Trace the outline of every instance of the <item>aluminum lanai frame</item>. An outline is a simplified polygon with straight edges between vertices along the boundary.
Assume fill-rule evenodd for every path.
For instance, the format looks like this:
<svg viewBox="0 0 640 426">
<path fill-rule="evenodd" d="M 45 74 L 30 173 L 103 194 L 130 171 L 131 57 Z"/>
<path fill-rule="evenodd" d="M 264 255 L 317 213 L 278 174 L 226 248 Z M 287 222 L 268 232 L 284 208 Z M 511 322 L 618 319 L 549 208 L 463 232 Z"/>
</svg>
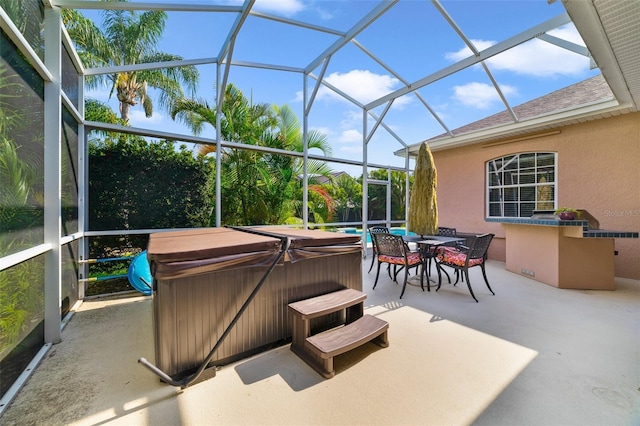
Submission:
<svg viewBox="0 0 640 426">
<path fill-rule="evenodd" d="M 303 104 L 303 138 L 307 141 L 308 117 L 320 84 L 335 92 L 363 110 L 363 226 L 366 227 L 368 190 L 367 179 L 367 145 L 380 125 L 404 147 L 405 170 L 409 171 L 409 146 L 383 120 L 395 99 L 412 92 L 450 137 L 451 132 L 442 119 L 417 91 L 420 88 L 476 64 L 481 64 L 506 108 L 516 123 L 518 120 L 485 61 L 495 55 L 536 37 L 564 48 L 588 56 L 588 51 L 582 47 L 556 37 L 547 36 L 546 32 L 571 22 L 566 12 L 527 31 L 480 52 L 458 26 L 440 3 L 436 0 L 430 1 L 473 53 L 473 55 L 433 74 L 411 83 L 377 57 L 356 40 L 356 36 L 393 7 L 399 0 L 382 1 L 347 31 L 343 32 L 294 20 L 252 11 L 256 0 L 246 0 L 242 6 L 227 6 L 169 3 L 115 2 L 101 2 L 82 0 L 50 0 L 51 6 L 79 9 L 149 10 L 238 13 L 236 18 L 216 58 L 205 58 L 165 63 L 145 64 L 84 70 L 84 75 L 92 75 L 176 66 L 207 64 L 217 64 L 217 104 L 219 109 L 232 65 L 302 73 L 304 77 Z M 280 65 L 233 61 L 234 42 L 246 19 L 249 15 L 311 30 L 336 35 L 340 38 L 303 68 L 284 67 Z M 364 105 L 324 80 L 324 74 L 333 54 L 348 43 L 352 43 L 401 82 L 404 87 Z M 306 145 L 303 155 L 304 178 L 303 205 L 308 203 L 308 189 L 307 168 L 309 156 Z M 221 204 L 216 202 L 216 225 L 221 223 Z M 223 143 L 218 133 L 215 141 L 202 141 L 198 143 L 216 143 L 219 149 Z M 316 81 L 310 96 L 307 90 L 309 77 Z M 150 131 L 135 131 L 141 135 L 160 137 L 157 133 Z M 367 132 L 368 116 L 375 120 L 374 128 Z M 385 109 L 379 117 L 373 110 L 384 103 Z M 216 197 L 220 196 L 220 175 L 216 179 Z M 303 225 L 308 227 L 308 210 L 303 211 Z M 406 182 L 406 199 L 409 199 L 409 177 L 407 173 Z M 313 71 L 322 64 L 321 76 L 314 75 Z M 220 172 L 220 155 L 216 159 L 218 175 Z M 223 77 L 220 81 L 220 68 L 224 66 Z M 92 123 L 92 128 L 100 128 L 100 124 Z M 127 133 L 127 128 L 117 130 Z"/>
<path fill-rule="evenodd" d="M 51 7 L 97 9 L 107 6 L 138 10 L 161 9 L 168 11 L 227 12 L 249 15 L 349 38 L 343 44 L 351 42 L 404 83 L 403 88 L 366 105 L 359 105 L 363 111 L 363 129 L 366 129 L 368 115 L 374 118 L 377 126 L 369 133 L 363 131 L 363 144 L 366 148 L 367 141 L 380 125 L 406 147 L 400 153 L 405 155 L 407 168 L 410 148 L 383 122 L 384 114 L 379 117 L 371 111 L 377 106 L 391 102 L 404 94 L 413 92 L 429 112 L 442 126 L 446 133 L 451 134 L 444 123 L 415 90 L 417 85 L 426 85 L 442 77 L 435 74 L 410 84 L 373 55 L 355 39 L 356 27 L 346 33 L 252 11 L 253 1 L 246 1 L 242 7 L 226 6 L 209 6 L 184 3 L 109 3 L 63 0 L 42 0 L 45 6 L 46 40 L 45 51 L 52 53 L 44 61 L 39 58 L 4 12 L 0 9 L 0 26 L 26 57 L 48 87 L 45 105 L 45 145 L 46 152 L 45 223 L 48 228 L 43 243 L 20 252 L 0 259 L 0 271 L 43 254 L 46 258 L 45 291 L 45 345 L 36 357 L 42 358 L 51 344 L 59 341 L 61 329 L 67 319 L 60 319 L 60 248 L 76 239 L 81 239 L 86 235 L 82 230 L 86 228 L 84 206 L 86 198 L 86 163 L 79 171 L 79 232 L 60 238 L 60 201 L 58 197 L 60 182 L 60 162 L 59 130 L 61 104 L 67 107 L 79 124 L 78 134 L 79 140 L 84 140 L 85 129 L 100 128 L 150 136 L 222 145 L 222 141 L 170 134 L 144 129 L 110 127 L 101 123 L 84 122 L 82 101 L 76 109 L 60 88 L 60 63 L 55 53 L 60 51 L 61 42 L 71 51 L 67 31 L 60 32 L 61 22 L 59 12 L 52 11 Z M 631 10 L 631 25 L 621 29 L 611 27 L 625 10 L 619 3 L 596 0 L 589 2 L 577 0 L 562 0 L 570 16 L 581 22 L 580 32 L 590 51 L 599 62 L 617 99 L 601 105 L 589 105 L 579 112 L 579 120 L 584 117 L 637 111 L 637 101 L 640 97 L 640 85 L 632 83 L 640 70 L 637 64 L 637 55 L 625 55 L 622 49 L 629 47 L 620 40 L 625 30 L 637 34 L 638 24 L 637 11 Z M 312 70 L 231 60 L 232 49 L 219 53 L 226 58 L 222 62 L 215 58 L 194 59 L 160 64 L 141 64 L 119 68 L 128 70 L 174 66 L 217 63 L 219 70 L 225 64 L 227 73 L 230 66 L 246 66 L 301 73 L 305 75 L 303 84 L 306 93 L 308 76 L 316 80 L 313 93 L 317 93 L 318 82 L 349 100 L 349 97 L 323 80 L 324 70 L 319 78 L 312 74 Z M 77 57 L 72 54 L 71 58 L 85 75 L 118 71 L 116 67 L 105 70 L 83 70 Z M 314 95 L 305 100 L 304 130 L 306 135 L 308 113 L 313 102 Z M 564 43 L 541 32 L 529 35 L 559 45 Z M 326 67 L 331 57 L 329 51 L 316 59 Z M 478 52 L 477 63 L 489 57 L 490 49 Z M 562 47 L 585 54 L 584 49 L 566 44 Z M 361 164 L 354 161 L 342 159 L 330 159 L 336 162 L 347 164 Z M 387 167 L 367 164 L 365 148 L 362 165 L 366 173 L 366 165 L 382 168 Z M 369 25 L 375 18 L 371 16 L 359 25 Z M 380 8 L 394 5 L 398 1 L 384 2 Z M 79 84 L 80 99 L 84 99 L 83 84 Z M 81 158 L 85 155 L 82 144 L 79 148 Z M 305 159 L 317 158 L 304 152 Z M 497 137 L 490 133 L 481 137 Z M 30 367 L 38 363 L 35 358 Z"/>
</svg>

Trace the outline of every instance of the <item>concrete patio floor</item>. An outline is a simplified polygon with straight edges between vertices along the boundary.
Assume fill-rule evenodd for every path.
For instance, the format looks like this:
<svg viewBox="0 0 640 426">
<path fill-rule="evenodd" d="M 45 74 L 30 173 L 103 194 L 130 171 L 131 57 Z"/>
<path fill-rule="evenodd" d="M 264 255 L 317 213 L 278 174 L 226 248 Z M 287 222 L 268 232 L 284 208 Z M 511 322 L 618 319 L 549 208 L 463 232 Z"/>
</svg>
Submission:
<svg viewBox="0 0 640 426">
<path fill-rule="evenodd" d="M 375 272 L 367 273 L 371 258 L 363 260 L 363 289 L 367 294 L 366 311 L 390 322 L 388 349 L 369 344 L 336 358 L 336 377 L 325 381 L 285 346 L 221 367 L 216 376 L 182 390 L 159 382 L 158 378 L 136 362 L 140 356 L 153 361 L 152 298 L 135 295 L 87 300 L 78 309 L 63 332 L 63 341 L 53 347 L 0 419 L 2 425 L 182 425 L 273 424 L 498 425 L 640 425 L 640 281 L 616 278 L 616 291 L 561 290 L 506 271 L 504 262 L 488 261 L 487 275 L 496 294 L 492 296 L 483 283 L 479 268 L 471 269 L 471 281 L 479 303 L 474 303 L 464 283 L 456 285 L 444 284 L 440 291 L 422 292 L 419 287 L 409 285 L 403 299 L 399 299 L 400 290 L 382 270 L 378 286 L 372 291 Z"/>
</svg>

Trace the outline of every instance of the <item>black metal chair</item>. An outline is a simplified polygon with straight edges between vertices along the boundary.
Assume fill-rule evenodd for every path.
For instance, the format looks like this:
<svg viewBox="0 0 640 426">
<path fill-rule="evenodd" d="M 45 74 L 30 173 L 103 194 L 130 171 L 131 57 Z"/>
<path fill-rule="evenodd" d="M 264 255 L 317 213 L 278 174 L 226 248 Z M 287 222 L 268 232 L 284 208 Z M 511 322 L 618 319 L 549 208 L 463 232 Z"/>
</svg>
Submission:
<svg viewBox="0 0 640 426">
<path fill-rule="evenodd" d="M 438 235 L 443 236 L 457 237 L 457 230 L 456 228 L 446 227 L 439 227 L 438 230 Z"/>
<path fill-rule="evenodd" d="M 377 253 L 375 239 L 373 238 L 373 234 L 376 233 L 389 233 L 389 228 L 382 226 L 371 226 L 368 231 L 371 236 L 373 254 L 372 257 L 372 261 L 368 272 L 370 273 L 373 267 L 377 257 L 376 254 Z"/>
<path fill-rule="evenodd" d="M 436 292 L 440 289 L 442 278 L 441 273 L 443 265 L 452 268 L 460 275 L 464 274 L 463 280 L 465 279 L 471 295 L 476 302 L 478 301 L 473 292 L 469 278 L 468 270 L 472 267 L 480 266 L 486 285 L 493 295 L 495 295 L 489 284 L 486 274 L 485 265 L 488 249 L 495 234 L 483 234 L 475 236 L 472 240 L 468 248 L 462 247 L 455 249 L 438 250 L 435 258 L 438 271 L 438 286 Z M 457 278 L 454 287 L 458 280 Z"/>
<path fill-rule="evenodd" d="M 431 247 L 431 249 L 423 254 L 427 261 L 428 266 L 428 270 L 429 276 L 431 273 L 431 266 L 432 260 L 435 256 L 439 248 L 446 247 L 450 246 L 439 246 L 437 247 Z M 438 235 L 441 236 L 453 237 L 457 237 L 457 232 L 456 228 L 444 227 L 438 227 Z M 449 283 L 451 283 L 451 279 L 446 271 L 444 271 L 447 276 Z"/>
<path fill-rule="evenodd" d="M 389 233 L 373 233 L 372 237 L 375 241 L 377 249 L 377 256 L 378 264 L 375 282 L 373 288 L 374 290 L 378 281 L 381 264 L 386 263 L 391 265 L 404 267 L 404 280 L 400 297 L 401 299 L 405 291 L 410 268 L 423 266 L 423 259 L 420 251 L 411 251 L 401 235 L 396 235 Z M 422 290 L 424 291 L 423 279 L 424 273 L 420 272 L 420 282 Z M 393 279 L 397 284 L 397 271 Z"/>
</svg>

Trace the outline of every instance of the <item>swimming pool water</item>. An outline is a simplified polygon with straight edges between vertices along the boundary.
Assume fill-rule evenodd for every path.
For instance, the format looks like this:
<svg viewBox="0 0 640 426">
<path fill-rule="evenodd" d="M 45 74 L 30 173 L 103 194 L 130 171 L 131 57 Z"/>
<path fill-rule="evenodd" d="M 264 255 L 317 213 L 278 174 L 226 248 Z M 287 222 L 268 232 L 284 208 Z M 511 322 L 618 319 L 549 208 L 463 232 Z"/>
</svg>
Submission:
<svg viewBox="0 0 640 426">
<path fill-rule="evenodd" d="M 390 233 L 398 235 L 405 235 L 406 233 L 406 228 L 400 227 L 396 227 L 394 228 L 390 228 Z M 346 233 L 362 235 L 362 229 L 350 228 L 345 228 L 341 231 Z M 367 238 L 366 242 L 371 244 L 371 236 L 368 232 L 367 234 Z M 413 232 L 409 232 L 408 235 L 417 235 L 417 234 Z"/>
</svg>

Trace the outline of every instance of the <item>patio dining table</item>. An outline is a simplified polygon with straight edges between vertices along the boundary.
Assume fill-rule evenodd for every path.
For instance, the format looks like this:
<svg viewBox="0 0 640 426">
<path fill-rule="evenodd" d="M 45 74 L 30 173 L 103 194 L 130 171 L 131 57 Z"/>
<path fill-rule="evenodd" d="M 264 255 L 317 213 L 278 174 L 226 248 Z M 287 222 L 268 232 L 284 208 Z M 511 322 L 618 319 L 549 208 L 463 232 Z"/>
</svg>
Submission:
<svg viewBox="0 0 640 426">
<path fill-rule="evenodd" d="M 462 237 L 457 237 L 434 235 L 406 235 L 402 237 L 406 243 L 415 243 L 418 247 L 421 253 L 422 253 L 423 265 L 422 273 L 426 273 L 429 259 L 431 257 L 431 250 L 433 247 L 444 246 L 452 246 L 466 241 L 466 239 Z M 430 291 L 430 282 L 434 282 L 427 273 L 427 291 Z M 409 281 L 410 285 L 416 285 L 414 284 Z"/>
</svg>

